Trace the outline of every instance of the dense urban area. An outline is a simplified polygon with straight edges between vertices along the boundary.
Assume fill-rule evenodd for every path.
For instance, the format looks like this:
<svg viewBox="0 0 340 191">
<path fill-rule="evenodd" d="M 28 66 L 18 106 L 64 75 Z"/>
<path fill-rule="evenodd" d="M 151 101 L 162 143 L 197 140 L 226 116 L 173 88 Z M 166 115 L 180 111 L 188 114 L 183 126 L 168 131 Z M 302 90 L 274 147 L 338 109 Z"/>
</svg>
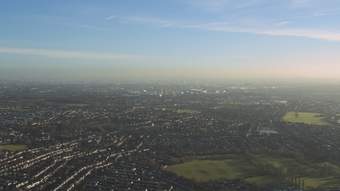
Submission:
<svg viewBox="0 0 340 191">
<path fill-rule="evenodd" d="M 59 84 L 11 82 L 0 82 L 0 190 L 47 190 L 52 191 L 63 190 L 160 191 L 311 191 L 333 191 L 340 190 L 340 86 L 332 85 L 295 85 L 224 84 L 217 85 L 191 84 L 178 85 L 174 84 Z"/>
</svg>

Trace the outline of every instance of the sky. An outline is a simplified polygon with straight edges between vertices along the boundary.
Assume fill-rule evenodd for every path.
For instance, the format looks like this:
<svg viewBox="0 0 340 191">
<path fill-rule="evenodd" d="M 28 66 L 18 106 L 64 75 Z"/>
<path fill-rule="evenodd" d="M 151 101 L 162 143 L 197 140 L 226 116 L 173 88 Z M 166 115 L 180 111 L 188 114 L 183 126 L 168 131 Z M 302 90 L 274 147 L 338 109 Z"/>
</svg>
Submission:
<svg viewBox="0 0 340 191">
<path fill-rule="evenodd" d="M 0 8 L 0 79 L 58 81 L 130 81 L 153 80 L 195 80 L 262 79 L 313 79 L 340 80 L 340 0 L 161 0 L 50 0 L 1 0 Z"/>
</svg>

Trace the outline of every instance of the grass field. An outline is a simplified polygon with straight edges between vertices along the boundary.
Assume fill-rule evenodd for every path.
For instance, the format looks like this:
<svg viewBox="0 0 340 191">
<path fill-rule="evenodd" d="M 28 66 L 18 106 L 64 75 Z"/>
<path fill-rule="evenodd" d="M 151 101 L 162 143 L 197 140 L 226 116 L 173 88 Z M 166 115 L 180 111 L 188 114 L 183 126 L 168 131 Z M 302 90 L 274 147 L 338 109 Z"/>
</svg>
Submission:
<svg viewBox="0 0 340 191">
<path fill-rule="evenodd" d="M 305 181 L 305 185 L 306 189 L 319 188 L 326 188 L 330 186 L 340 186 L 340 166 L 329 163 L 318 163 L 285 157 L 273 157 L 265 155 L 232 155 L 228 156 L 225 156 L 225 159 L 220 159 L 216 160 L 212 159 L 206 159 L 200 160 L 194 159 L 190 161 L 175 165 L 170 166 L 165 169 L 176 174 L 179 176 L 198 182 L 205 182 L 217 180 L 233 180 L 240 179 L 248 183 L 260 186 L 276 185 L 287 181 L 290 177 L 301 176 Z"/>
<path fill-rule="evenodd" d="M 171 166 L 168 169 L 168 170 L 176 173 L 177 175 L 191 179 L 198 182 L 205 182 L 213 180 L 224 179 L 237 179 L 240 175 L 239 169 L 233 167 L 232 162 L 233 164 L 233 160 L 194 160 L 189 162 L 177 165 Z"/>
<path fill-rule="evenodd" d="M 23 150 L 24 150 L 28 147 L 25 145 L 21 145 L 11 144 L 9 145 L 0 145 L 0 150 L 4 150 L 8 151 L 15 152 Z"/>
<path fill-rule="evenodd" d="M 190 109 L 178 109 L 176 112 L 180 114 L 193 114 L 198 113 L 198 111 Z"/>
<path fill-rule="evenodd" d="M 322 114 L 318 113 L 300 112 L 289 112 L 285 114 L 282 119 L 284 122 L 293 123 L 301 123 L 311 125 L 318 125 L 323 126 L 328 125 L 328 123 L 324 121 L 324 117 Z"/>
</svg>

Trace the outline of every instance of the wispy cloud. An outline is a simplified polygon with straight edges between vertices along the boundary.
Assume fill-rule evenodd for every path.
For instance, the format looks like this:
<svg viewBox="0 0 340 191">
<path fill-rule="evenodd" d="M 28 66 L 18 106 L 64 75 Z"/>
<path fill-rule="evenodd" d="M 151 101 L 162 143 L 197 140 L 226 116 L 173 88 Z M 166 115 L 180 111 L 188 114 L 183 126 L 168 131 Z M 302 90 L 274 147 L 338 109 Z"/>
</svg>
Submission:
<svg viewBox="0 0 340 191">
<path fill-rule="evenodd" d="M 154 25 L 162 27 L 166 27 L 175 26 L 179 24 L 178 22 L 175 22 L 159 18 L 153 17 L 138 17 L 134 16 L 128 17 L 108 16 L 108 17 L 104 18 L 109 21 L 114 20 L 119 22 L 122 23 L 129 24 L 127 23 L 142 24 L 147 24 Z"/>
<path fill-rule="evenodd" d="M 280 27 L 288 25 L 292 22 L 288 20 L 283 20 L 285 21 L 279 21 L 273 24 L 276 26 Z"/>
<path fill-rule="evenodd" d="M 112 20 L 118 17 L 115 15 L 111 15 L 105 18 L 107 20 Z"/>
<path fill-rule="evenodd" d="M 311 28 L 299 28 L 289 27 L 290 21 L 281 21 L 273 22 L 267 26 L 263 24 L 259 24 L 253 23 L 249 24 L 243 23 L 242 24 L 230 22 L 193 22 L 177 21 L 167 20 L 159 18 L 149 17 L 114 17 L 122 23 L 131 24 L 141 24 L 150 25 L 167 28 L 169 27 L 171 28 L 194 29 L 200 30 L 215 31 L 223 32 L 246 33 L 255 34 L 259 35 L 278 36 L 295 37 L 299 37 L 315 39 L 331 41 L 340 41 L 340 32 L 328 30 L 315 29 Z"/>
<path fill-rule="evenodd" d="M 254 6 L 258 5 L 264 2 L 264 0 L 218 0 L 188 0 L 187 2 L 191 5 L 198 7 L 205 10 L 212 11 L 222 11 L 226 9 L 233 10 L 237 10 L 241 9 L 250 8 Z"/>
<path fill-rule="evenodd" d="M 314 16 L 318 17 L 325 16 L 329 16 L 340 15 L 340 8 L 333 8 L 329 9 L 317 11 L 314 13 Z"/>
<path fill-rule="evenodd" d="M 146 57 L 138 55 L 124 54 L 99 53 L 95 52 L 88 52 L 72 51 L 60 50 L 42 49 L 22 48 L 0 47 L 0 53 L 11 54 L 24 55 L 37 56 L 41 56 L 53 58 L 64 59 L 70 59 L 101 60 L 117 61 L 122 60 L 134 60 L 145 59 Z"/>
<path fill-rule="evenodd" d="M 303 7 L 310 6 L 313 0 L 289 0 L 290 2 L 290 4 L 292 7 L 299 8 Z M 314 1 L 315 3 L 315 0 Z"/>
<path fill-rule="evenodd" d="M 287 28 L 289 29 L 280 29 L 266 30 L 262 30 L 254 31 L 254 33 L 267 35 L 278 36 L 287 36 L 300 37 L 316 39 L 331 41 L 339 41 L 340 43 L 340 33 L 327 31 L 320 30 L 306 29 L 291 29 Z"/>
</svg>

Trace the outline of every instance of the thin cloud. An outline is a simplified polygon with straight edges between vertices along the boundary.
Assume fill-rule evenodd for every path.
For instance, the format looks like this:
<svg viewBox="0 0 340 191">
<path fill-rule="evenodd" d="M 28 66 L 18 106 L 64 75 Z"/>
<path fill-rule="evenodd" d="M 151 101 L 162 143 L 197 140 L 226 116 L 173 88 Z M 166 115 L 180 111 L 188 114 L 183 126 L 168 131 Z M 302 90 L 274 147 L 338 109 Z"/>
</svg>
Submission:
<svg viewBox="0 0 340 191">
<path fill-rule="evenodd" d="M 331 41 L 339 41 L 340 43 L 340 33 L 331 32 L 327 31 L 316 30 L 300 29 L 282 29 L 278 30 L 274 30 L 262 31 L 257 31 L 258 34 L 270 35 L 275 36 L 287 36 L 300 37 L 316 39 Z"/>
<path fill-rule="evenodd" d="M 310 5 L 312 1 L 313 0 L 290 0 L 290 3 L 292 7 L 296 8 L 300 8 L 310 6 Z"/>
<path fill-rule="evenodd" d="M 203 10 L 213 11 L 217 11 L 219 12 L 225 10 L 225 9 L 234 10 L 244 9 L 259 5 L 265 1 L 261 0 L 236 0 L 238 1 L 232 0 L 188 0 L 187 2 L 191 5 L 197 7 L 198 7 Z"/>
<path fill-rule="evenodd" d="M 316 17 L 329 16 L 340 15 L 340 9 L 338 8 L 334 9 L 331 9 L 319 11 L 315 12 L 314 15 Z"/>
<path fill-rule="evenodd" d="M 37 56 L 41 56 L 53 58 L 64 59 L 82 59 L 89 60 L 87 59 L 98 60 L 107 60 L 111 61 L 126 60 L 134 60 L 145 59 L 146 57 L 138 55 L 122 54 L 99 53 L 89 52 L 70 51 L 62 50 L 39 49 L 25 48 L 18 48 L 0 47 L 0 53 L 11 54 L 24 55 Z"/>
<path fill-rule="evenodd" d="M 286 20 L 284 21 L 280 21 L 274 24 L 274 25 L 279 27 L 284 26 L 291 24 L 291 21 Z"/>
<path fill-rule="evenodd" d="M 292 28 L 274 27 L 270 29 L 253 27 L 236 26 L 228 25 L 229 26 L 215 24 L 213 25 L 208 24 L 199 26 L 198 28 L 207 30 L 218 31 L 230 32 L 249 33 L 261 35 L 275 36 L 292 37 L 298 37 L 316 39 L 320 40 L 335 41 L 339 41 L 340 43 L 340 34 L 339 32 L 335 32 L 323 30 L 310 29 L 296 28 Z"/>
<path fill-rule="evenodd" d="M 137 16 L 131 17 L 122 17 L 114 16 L 111 16 L 104 18 L 109 21 L 114 20 L 120 23 L 124 23 L 127 24 L 131 23 L 138 24 L 146 24 L 159 26 L 164 27 L 168 27 L 173 26 L 175 27 L 178 23 L 163 19 L 155 17 L 135 17 Z"/>
<path fill-rule="evenodd" d="M 273 36 L 294 37 L 298 37 L 314 39 L 332 41 L 340 41 L 340 32 L 331 31 L 308 28 L 289 28 L 290 21 L 281 21 L 274 23 L 269 27 L 264 27 L 263 25 L 257 24 L 245 25 L 247 24 L 239 25 L 234 23 L 224 22 L 197 22 L 195 23 L 191 22 L 175 21 L 165 20 L 160 18 L 148 17 L 116 17 L 120 22 L 128 24 L 142 24 L 168 28 L 167 27 L 175 28 L 190 29 L 204 30 L 211 31 L 228 32 L 243 33 L 247 33 L 261 35 Z"/>
<path fill-rule="evenodd" d="M 112 20 L 118 17 L 116 15 L 112 15 L 105 18 L 107 20 Z"/>
</svg>

